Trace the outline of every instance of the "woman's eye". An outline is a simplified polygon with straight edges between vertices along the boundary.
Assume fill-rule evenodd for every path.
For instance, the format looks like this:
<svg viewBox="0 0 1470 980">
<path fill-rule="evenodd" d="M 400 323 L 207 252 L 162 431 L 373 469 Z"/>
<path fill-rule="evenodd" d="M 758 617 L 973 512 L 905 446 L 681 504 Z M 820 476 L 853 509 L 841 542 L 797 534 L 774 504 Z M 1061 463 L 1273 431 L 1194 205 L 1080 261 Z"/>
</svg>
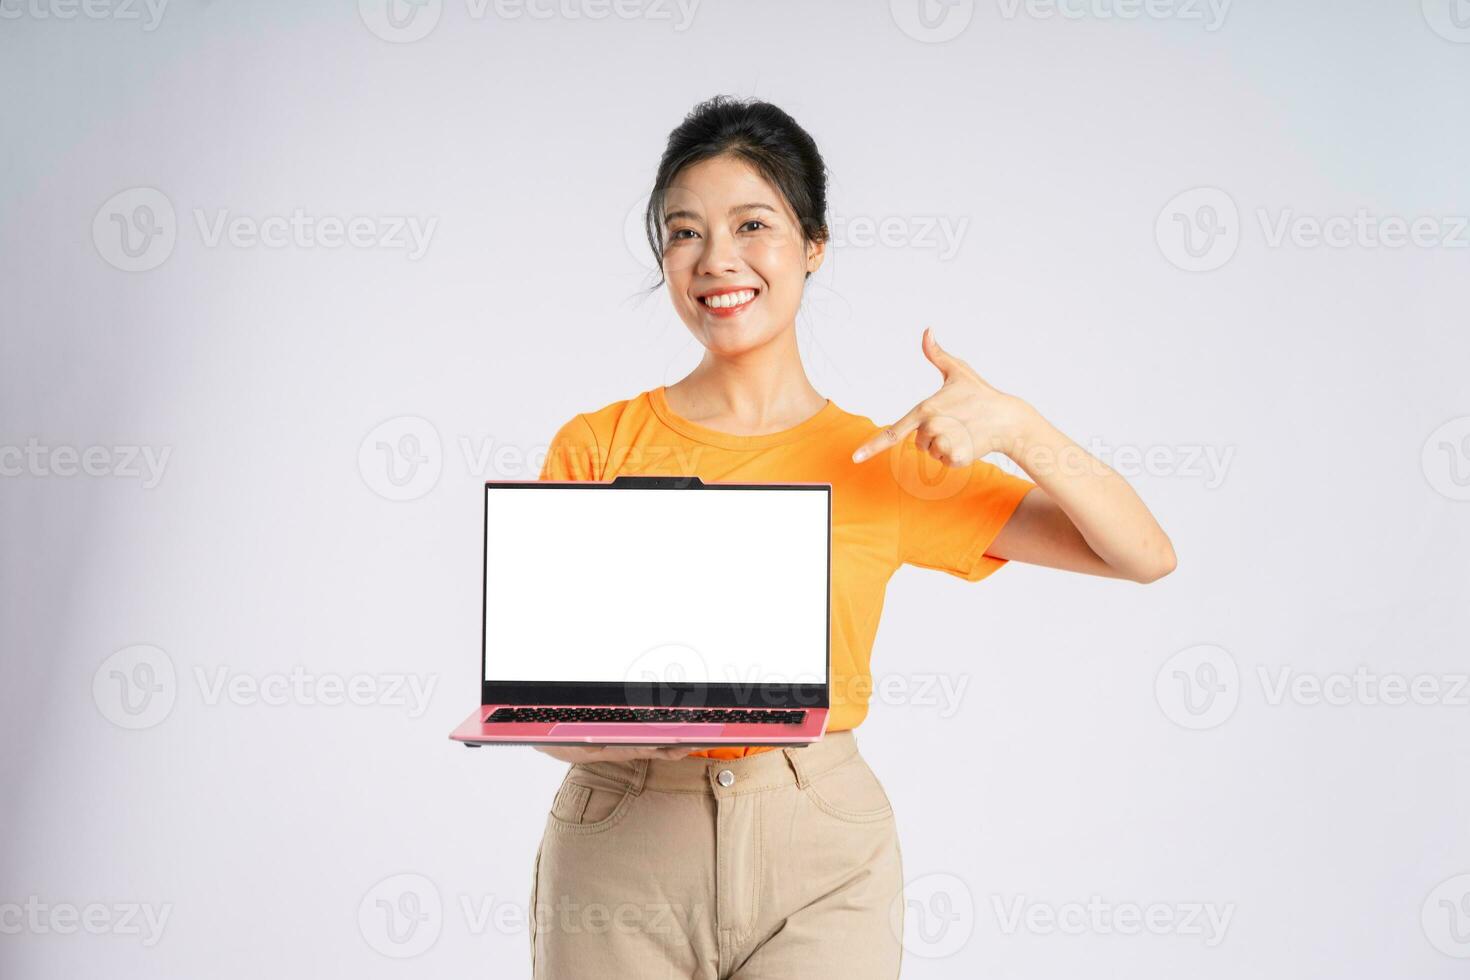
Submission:
<svg viewBox="0 0 1470 980">
<path fill-rule="evenodd" d="M 763 228 L 766 227 L 763 222 L 757 219 L 751 219 L 745 223 L 740 227 L 744 228 L 750 225 L 757 225 Z"/>
<path fill-rule="evenodd" d="M 670 241 L 674 241 L 681 240 L 680 237 L 685 231 L 692 235 L 694 233 L 692 229 L 685 228 L 683 229 L 677 229 L 671 232 L 670 237 Z"/>
</svg>

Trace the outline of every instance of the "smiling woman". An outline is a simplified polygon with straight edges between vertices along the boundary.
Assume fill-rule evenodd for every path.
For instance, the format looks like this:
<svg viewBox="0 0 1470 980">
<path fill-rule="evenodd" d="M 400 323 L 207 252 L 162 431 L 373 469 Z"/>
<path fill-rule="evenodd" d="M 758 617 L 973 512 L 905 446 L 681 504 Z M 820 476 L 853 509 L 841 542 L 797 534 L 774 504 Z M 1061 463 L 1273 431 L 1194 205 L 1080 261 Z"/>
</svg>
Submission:
<svg viewBox="0 0 1470 980">
<path fill-rule="evenodd" d="M 1168 540 L 1124 481 L 1101 464 L 1064 475 L 1027 464 L 1042 449 L 1054 460 L 1082 452 L 1020 399 L 994 388 L 925 332 L 922 350 L 943 377 L 943 387 L 889 427 L 843 409 L 814 389 L 802 366 L 794 328 L 806 281 L 821 266 L 829 239 L 825 166 L 810 136 L 775 105 L 719 97 L 697 107 L 670 136 L 646 211 L 646 229 L 674 310 L 705 350 L 699 365 L 678 382 L 577 415 L 555 433 L 540 479 L 603 482 L 624 475 L 698 476 L 707 482 L 814 482 L 831 484 L 831 714 L 824 738 L 806 747 L 721 746 L 692 753 L 686 748 L 540 746 L 540 751 L 572 764 L 551 806 L 534 870 L 532 947 L 535 976 L 894 977 L 901 959 L 902 875 L 893 805 L 858 750 L 854 730 L 866 716 L 873 685 L 870 658 L 888 580 L 905 563 L 977 583 L 1013 560 L 1148 582 L 1173 566 Z M 679 931 L 614 933 L 565 926 L 549 911 L 566 902 L 640 909 L 669 903 L 698 910 Z M 1015 476 L 980 458 L 998 448 L 1015 458 L 1032 479 Z"/>
</svg>

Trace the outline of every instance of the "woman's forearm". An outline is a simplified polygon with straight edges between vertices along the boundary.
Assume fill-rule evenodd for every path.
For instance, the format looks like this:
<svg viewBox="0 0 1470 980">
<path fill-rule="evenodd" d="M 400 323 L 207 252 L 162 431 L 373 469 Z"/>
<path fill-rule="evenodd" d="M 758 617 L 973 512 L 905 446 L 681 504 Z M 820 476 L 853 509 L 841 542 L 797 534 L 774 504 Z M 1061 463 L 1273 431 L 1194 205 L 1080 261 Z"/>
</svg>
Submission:
<svg viewBox="0 0 1470 980">
<path fill-rule="evenodd" d="M 1171 541 L 1136 492 L 1123 477 L 1062 433 L 1029 404 L 1021 402 L 1013 444 L 1005 451 L 1068 517 L 1093 552 L 1121 576 L 1141 582 L 1150 582 L 1171 572 L 1177 563 Z"/>
</svg>

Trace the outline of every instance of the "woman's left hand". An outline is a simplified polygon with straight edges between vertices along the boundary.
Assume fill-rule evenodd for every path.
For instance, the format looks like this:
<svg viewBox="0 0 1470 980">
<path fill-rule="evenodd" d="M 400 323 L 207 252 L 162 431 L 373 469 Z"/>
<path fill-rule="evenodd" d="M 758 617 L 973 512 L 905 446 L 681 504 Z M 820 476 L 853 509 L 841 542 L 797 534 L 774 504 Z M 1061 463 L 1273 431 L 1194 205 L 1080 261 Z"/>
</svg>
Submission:
<svg viewBox="0 0 1470 980">
<path fill-rule="evenodd" d="M 858 463 L 897 444 L 911 431 L 917 430 L 915 441 L 916 447 L 951 467 L 963 467 L 993 451 L 1012 452 L 1033 409 L 1021 399 L 998 390 L 985 381 L 966 362 L 942 349 L 932 335 L 931 329 L 926 327 L 922 340 L 923 353 L 940 371 L 944 380 L 940 390 L 920 402 L 900 420 L 878 432 L 854 452 L 852 459 Z"/>
</svg>

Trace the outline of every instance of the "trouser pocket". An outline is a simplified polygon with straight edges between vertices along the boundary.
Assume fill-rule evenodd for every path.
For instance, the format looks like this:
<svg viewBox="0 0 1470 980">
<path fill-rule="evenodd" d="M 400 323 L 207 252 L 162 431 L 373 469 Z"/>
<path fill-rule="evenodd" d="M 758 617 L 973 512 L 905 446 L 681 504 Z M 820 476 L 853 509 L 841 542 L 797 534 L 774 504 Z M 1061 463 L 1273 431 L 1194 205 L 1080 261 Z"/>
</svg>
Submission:
<svg viewBox="0 0 1470 980">
<path fill-rule="evenodd" d="M 806 789 L 807 796 L 821 810 L 838 819 L 854 823 L 867 823 L 891 819 L 893 815 L 891 804 L 877 777 L 860 755 L 855 754 L 850 759 L 819 775 L 809 783 Z"/>
<path fill-rule="evenodd" d="M 581 834 L 594 834 L 607 830 L 619 823 L 636 797 L 630 782 L 584 767 L 579 764 L 569 770 L 552 803 L 549 822 L 552 827 Z"/>
</svg>

